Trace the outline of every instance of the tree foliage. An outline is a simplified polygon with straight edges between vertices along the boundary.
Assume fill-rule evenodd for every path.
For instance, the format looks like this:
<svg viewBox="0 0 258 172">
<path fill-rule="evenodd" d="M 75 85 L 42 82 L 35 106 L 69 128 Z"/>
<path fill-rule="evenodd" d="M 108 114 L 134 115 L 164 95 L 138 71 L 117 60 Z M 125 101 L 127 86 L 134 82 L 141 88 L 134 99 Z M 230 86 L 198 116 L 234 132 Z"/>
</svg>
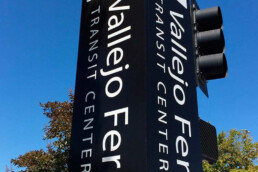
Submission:
<svg viewBox="0 0 258 172">
<path fill-rule="evenodd" d="M 253 143 L 253 140 L 248 131 L 246 130 L 237 131 L 236 129 L 232 129 L 228 134 L 224 132 L 222 132 L 219 134 L 217 139 L 218 143 L 219 158 L 217 162 L 211 165 L 208 162 L 204 161 L 203 164 L 203 171 L 206 172 L 246 172 L 244 171 L 253 172 L 251 171 L 257 172 L 258 170 L 258 166 L 256 166 L 254 162 L 256 161 L 257 163 L 258 153 L 258 144 L 257 142 Z"/>
<path fill-rule="evenodd" d="M 18 167 L 26 168 L 20 172 L 52 172 L 54 171 L 59 172 L 63 172 L 68 171 L 67 165 L 68 161 L 70 144 L 71 130 L 71 125 L 73 108 L 74 96 L 70 90 L 69 95 L 70 101 L 58 102 L 57 101 L 53 102 L 48 102 L 44 104 L 39 104 L 43 109 L 43 114 L 49 118 L 49 123 L 45 126 L 43 130 L 44 130 L 45 134 L 43 139 L 48 141 L 46 150 L 39 150 L 31 151 L 23 155 L 21 155 L 17 158 L 11 160 L 11 163 Z"/>
<path fill-rule="evenodd" d="M 68 171 L 68 161 L 70 145 L 71 129 L 72 117 L 74 97 L 70 90 L 69 94 L 70 101 L 58 102 L 48 102 L 44 104 L 40 104 L 43 109 L 43 114 L 49 118 L 49 123 L 44 128 L 45 135 L 43 139 L 49 141 L 45 150 L 39 150 L 31 151 L 10 161 L 14 166 L 25 168 L 25 170 L 21 170 L 21 172 L 64 172 Z M 203 172 L 258 172 L 258 168 L 254 162 L 257 163 L 258 151 L 258 142 L 254 143 L 249 133 L 245 130 L 238 131 L 234 129 L 228 133 L 222 132 L 218 135 L 217 141 L 218 139 L 219 158 L 217 162 L 211 165 L 205 161 L 203 163 Z"/>
</svg>

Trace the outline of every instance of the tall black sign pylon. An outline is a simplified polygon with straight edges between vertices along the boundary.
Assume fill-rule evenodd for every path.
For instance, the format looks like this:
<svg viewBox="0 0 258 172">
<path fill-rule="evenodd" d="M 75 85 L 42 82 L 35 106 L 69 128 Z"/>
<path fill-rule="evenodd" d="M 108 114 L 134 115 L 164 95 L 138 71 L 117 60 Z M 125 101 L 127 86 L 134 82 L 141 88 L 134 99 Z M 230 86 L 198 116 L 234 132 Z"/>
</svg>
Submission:
<svg viewBox="0 0 258 172">
<path fill-rule="evenodd" d="M 125 172 L 154 172 L 158 171 L 181 172 L 201 172 L 201 158 L 199 124 L 197 105 L 195 73 L 195 62 L 193 48 L 193 40 L 190 10 L 190 0 L 139 0 L 135 1 L 123 0 L 84 0 L 82 4 L 81 26 L 76 81 L 74 110 L 69 168 L 69 172 L 114 172 L 118 171 Z"/>
</svg>

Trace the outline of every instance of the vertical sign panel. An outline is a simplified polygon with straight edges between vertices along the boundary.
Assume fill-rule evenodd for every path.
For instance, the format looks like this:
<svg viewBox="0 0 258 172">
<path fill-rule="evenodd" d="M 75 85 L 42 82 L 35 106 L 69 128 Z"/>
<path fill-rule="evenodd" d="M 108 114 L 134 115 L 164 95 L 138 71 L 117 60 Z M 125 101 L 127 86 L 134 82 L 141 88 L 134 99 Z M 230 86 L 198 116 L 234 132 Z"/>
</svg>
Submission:
<svg viewBox="0 0 258 172">
<path fill-rule="evenodd" d="M 84 0 L 82 7 L 81 25 L 77 71 L 74 111 L 69 169 L 70 172 L 77 172 L 81 171 L 86 172 L 110 172 L 121 171 L 125 172 L 140 171 L 147 171 L 146 124 L 146 88 L 146 69 L 144 9 L 143 1 L 116 0 Z"/>
<path fill-rule="evenodd" d="M 77 72 L 74 111 L 69 169 L 72 172 L 78 171 L 89 172 L 112 172 L 116 171 L 127 172 L 154 172 L 159 171 L 182 172 L 188 171 L 201 172 L 201 156 L 195 78 L 192 40 L 189 0 L 139 0 L 135 1 L 127 0 L 83 0 Z"/>
<path fill-rule="evenodd" d="M 197 104 L 194 62 L 192 40 L 192 29 L 190 15 L 190 8 L 188 0 L 149 0 L 147 6 L 147 25 L 148 31 L 147 38 L 148 54 L 147 52 L 148 66 L 148 115 L 148 155 L 149 159 L 148 163 L 150 171 L 190 172 L 188 171 L 198 172 L 202 172 L 201 163 L 200 136 L 199 131 Z"/>
</svg>

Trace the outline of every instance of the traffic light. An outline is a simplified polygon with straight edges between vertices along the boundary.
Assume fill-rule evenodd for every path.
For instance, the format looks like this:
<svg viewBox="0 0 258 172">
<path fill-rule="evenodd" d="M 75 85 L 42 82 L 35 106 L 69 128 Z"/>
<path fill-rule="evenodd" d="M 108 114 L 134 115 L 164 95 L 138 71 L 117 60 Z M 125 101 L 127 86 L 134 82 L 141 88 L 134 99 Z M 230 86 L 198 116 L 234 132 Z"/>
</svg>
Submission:
<svg viewBox="0 0 258 172">
<path fill-rule="evenodd" d="M 211 164 L 215 163 L 218 159 L 218 150 L 217 139 L 217 135 L 216 128 L 208 122 L 205 121 L 201 119 L 199 120 L 200 128 L 200 139 L 201 143 L 202 159 L 207 161 Z"/>
<path fill-rule="evenodd" d="M 227 61 L 224 53 L 225 51 L 225 43 L 223 31 L 222 32 L 223 26 L 223 21 L 220 7 L 216 7 L 200 10 L 197 4 L 194 4 L 192 9 L 193 29 L 195 57 L 196 73 L 196 77 L 197 83 L 203 92 L 208 96 L 207 85 L 207 80 L 210 80 L 224 78 L 227 76 L 228 69 L 227 65 Z"/>
</svg>

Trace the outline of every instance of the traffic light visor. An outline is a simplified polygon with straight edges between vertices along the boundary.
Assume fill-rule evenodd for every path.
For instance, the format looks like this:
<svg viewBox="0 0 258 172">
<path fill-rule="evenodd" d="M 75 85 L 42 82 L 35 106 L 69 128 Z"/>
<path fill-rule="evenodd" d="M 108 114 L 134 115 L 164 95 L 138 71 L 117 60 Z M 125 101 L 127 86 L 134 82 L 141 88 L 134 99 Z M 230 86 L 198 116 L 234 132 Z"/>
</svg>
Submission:
<svg viewBox="0 0 258 172">
<path fill-rule="evenodd" d="M 213 30 L 201 32 L 197 33 L 197 39 L 199 51 L 200 55 L 206 55 L 220 53 L 224 52 L 225 48 L 225 43 L 223 31 L 220 29 L 215 29 L 217 30 Z"/>
<path fill-rule="evenodd" d="M 215 54 L 211 55 L 203 56 L 198 57 L 197 62 L 200 71 L 204 76 L 207 80 L 215 79 L 224 78 L 227 76 L 228 69 L 227 65 L 227 61 L 224 53 L 220 53 L 222 54 Z"/>
<path fill-rule="evenodd" d="M 199 31 L 205 31 L 215 29 L 222 29 L 223 25 L 223 20 L 221 11 L 220 7 L 212 7 L 214 8 L 210 8 L 201 10 L 197 10 L 196 13 L 196 18 L 197 26 Z"/>
</svg>

